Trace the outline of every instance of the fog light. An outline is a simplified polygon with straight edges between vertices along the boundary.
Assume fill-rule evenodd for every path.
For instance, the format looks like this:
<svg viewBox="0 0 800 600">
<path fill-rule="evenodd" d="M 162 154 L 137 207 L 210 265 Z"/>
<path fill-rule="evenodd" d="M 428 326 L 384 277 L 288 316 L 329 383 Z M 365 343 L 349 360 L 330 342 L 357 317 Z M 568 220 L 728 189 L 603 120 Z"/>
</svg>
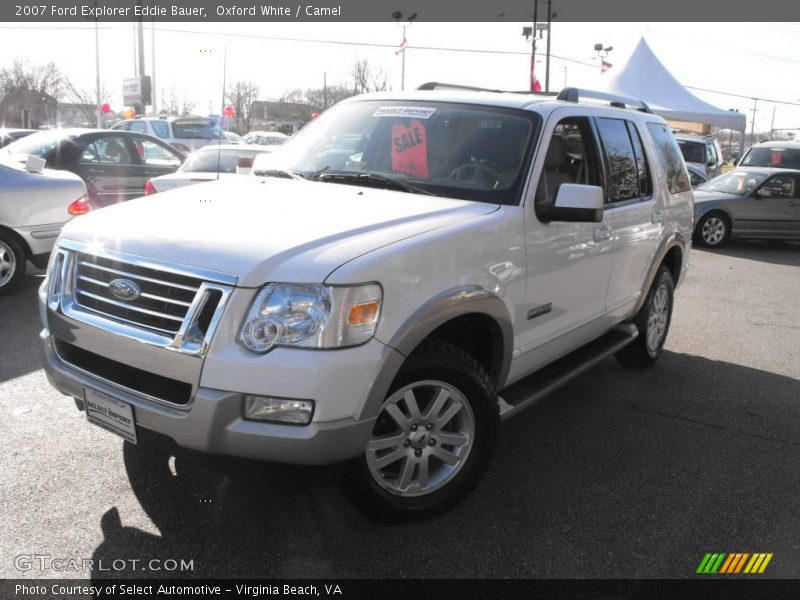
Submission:
<svg viewBox="0 0 800 600">
<path fill-rule="evenodd" d="M 314 408 L 314 402 L 310 400 L 301 400 L 245 395 L 245 418 L 251 420 L 305 425 L 310 423 Z"/>
</svg>

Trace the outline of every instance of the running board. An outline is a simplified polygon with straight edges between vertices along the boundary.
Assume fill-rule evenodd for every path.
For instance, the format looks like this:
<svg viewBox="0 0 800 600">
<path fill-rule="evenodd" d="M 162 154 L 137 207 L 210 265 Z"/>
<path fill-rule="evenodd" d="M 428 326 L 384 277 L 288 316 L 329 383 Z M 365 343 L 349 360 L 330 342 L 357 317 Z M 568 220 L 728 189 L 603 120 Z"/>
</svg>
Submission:
<svg viewBox="0 0 800 600">
<path fill-rule="evenodd" d="M 501 420 L 505 420 L 515 415 L 589 369 L 604 359 L 620 350 L 638 338 L 638 331 L 635 325 L 626 322 L 617 326 L 606 334 L 502 390 L 498 398 Z"/>
</svg>

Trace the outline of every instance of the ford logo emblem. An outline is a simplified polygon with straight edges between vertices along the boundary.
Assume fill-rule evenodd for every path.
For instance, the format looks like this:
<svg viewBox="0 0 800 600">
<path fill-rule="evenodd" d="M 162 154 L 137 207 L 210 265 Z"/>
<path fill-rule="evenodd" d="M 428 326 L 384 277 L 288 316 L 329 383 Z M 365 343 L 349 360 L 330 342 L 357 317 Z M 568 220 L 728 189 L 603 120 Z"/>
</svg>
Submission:
<svg viewBox="0 0 800 600">
<path fill-rule="evenodd" d="M 141 294 L 140 286 L 132 281 L 125 279 L 115 279 L 109 283 L 109 291 L 114 297 L 124 301 L 132 301 L 137 299 Z"/>
</svg>

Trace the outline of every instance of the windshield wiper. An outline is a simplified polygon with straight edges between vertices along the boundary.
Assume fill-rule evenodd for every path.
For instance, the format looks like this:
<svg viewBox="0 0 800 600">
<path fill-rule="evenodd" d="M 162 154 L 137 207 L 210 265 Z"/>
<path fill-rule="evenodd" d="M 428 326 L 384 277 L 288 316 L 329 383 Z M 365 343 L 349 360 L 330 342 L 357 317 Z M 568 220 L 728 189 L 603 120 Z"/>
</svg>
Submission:
<svg viewBox="0 0 800 600">
<path fill-rule="evenodd" d="M 371 187 L 397 190 L 412 193 L 436 196 L 436 194 L 413 185 L 374 173 L 367 172 L 333 171 L 315 172 L 314 179 L 323 182 L 327 182 L 342 183 L 367 187 Z"/>
<path fill-rule="evenodd" d="M 272 168 L 262 169 L 253 171 L 253 174 L 257 176 L 269 177 L 284 178 L 296 180 L 300 180 L 304 178 L 297 173 L 288 169 Z"/>
</svg>

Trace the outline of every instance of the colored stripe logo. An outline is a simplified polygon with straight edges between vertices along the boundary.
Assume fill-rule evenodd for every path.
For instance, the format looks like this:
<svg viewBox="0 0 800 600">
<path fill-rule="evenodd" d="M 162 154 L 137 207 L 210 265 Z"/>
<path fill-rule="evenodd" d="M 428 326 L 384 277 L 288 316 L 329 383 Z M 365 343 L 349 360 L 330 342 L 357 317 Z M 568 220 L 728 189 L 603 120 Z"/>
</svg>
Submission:
<svg viewBox="0 0 800 600">
<path fill-rule="evenodd" d="M 697 574 L 762 574 L 773 557 L 773 553 L 706 553 L 696 571 Z"/>
</svg>

